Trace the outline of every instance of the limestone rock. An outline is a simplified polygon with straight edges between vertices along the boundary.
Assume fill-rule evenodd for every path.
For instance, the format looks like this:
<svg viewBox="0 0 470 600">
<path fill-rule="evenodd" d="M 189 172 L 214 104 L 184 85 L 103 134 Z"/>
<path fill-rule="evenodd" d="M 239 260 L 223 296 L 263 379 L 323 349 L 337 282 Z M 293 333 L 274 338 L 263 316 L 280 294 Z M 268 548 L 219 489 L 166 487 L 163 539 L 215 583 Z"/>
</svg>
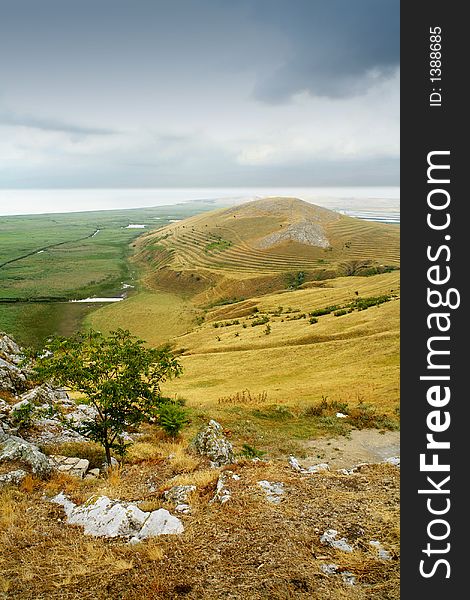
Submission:
<svg viewBox="0 0 470 600">
<path fill-rule="evenodd" d="M 395 466 L 400 467 L 400 457 L 398 456 L 393 456 L 395 457 L 390 457 L 385 459 L 384 462 Z"/>
<path fill-rule="evenodd" d="M 25 477 L 27 476 L 27 472 L 23 470 L 19 469 L 17 470 L 11 471 L 7 473 L 0 475 L 0 487 L 10 485 L 17 485 L 22 482 Z"/>
<path fill-rule="evenodd" d="M 376 540 L 372 540 L 368 543 L 372 546 L 377 549 L 379 559 L 384 560 L 391 560 L 391 553 L 384 549 L 384 548 L 380 542 Z"/>
<path fill-rule="evenodd" d="M 221 473 L 219 477 L 217 482 L 215 494 L 210 503 L 217 501 L 223 504 L 231 499 L 231 492 L 228 486 L 231 480 L 239 480 L 241 477 L 230 470 L 226 470 Z"/>
<path fill-rule="evenodd" d="M 58 455 L 51 455 L 50 459 L 54 468 L 59 471 L 81 479 L 84 478 L 89 466 L 89 460 L 77 457 L 69 457 Z"/>
<path fill-rule="evenodd" d="M 346 552 L 352 552 L 353 550 L 352 546 L 348 544 L 346 538 L 342 538 L 337 541 L 338 530 L 330 529 L 325 531 L 323 535 L 319 538 L 322 544 L 326 544 L 333 548 Z"/>
<path fill-rule="evenodd" d="M 321 464 L 314 465 L 307 468 L 306 471 L 308 473 L 317 473 L 323 471 L 329 471 L 330 469 L 328 464 L 326 463 L 319 463 Z"/>
<path fill-rule="evenodd" d="M 84 533 L 92 536 L 109 538 L 118 537 L 130 538 L 133 543 L 141 540 L 159 535 L 178 534 L 184 531 L 183 525 L 179 519 L 173 516 L 165 509 L 160 509 L 150 512 L 144 512 L 134 504 L 121 502 L 102 496 L 95 499 L 91 499 L 83 505 L 77 506 L 61 493 L 51 500 L 62 506 L 65 512 L 69 524 L 78 525 L 84 527 Z"/>
<path fill-rule="evenodd" d="M 196 485 L 177 485 L 164 492 L 163 495 L 164 499 L 177 505 L 187 504 L 189 495 L 196 490 Z"/>
<path fill-rule="evenodd" d="M 298 459 L 291 455 L 288 460 L 289 465 L 296 471 L 298 472 L 302 472 L 303 469 L 302 468 L 299 463 Z"/>
<path fill-rule="evenodd" d="M 20 348 L 13 339 L 3 332 L 0 332 L 0 390 L 8 391 L 15 394 L 19 393 L 25 389 L 27 384 L 28 370 L 20 366 L 23 357 Z"/>
<path fill-rule="evenodd" d="M 172 515 L 165 509 L 159 509 L 151 512 L 145 522 L 137 537 L 141 540 L 144 539 L 161 535 L 178 534 L 183 533 L 184 529 L 182 522 L 176 517 Z"/>
<path fill-rule="evenodd" d="M 323 471 L 329 471 L 330 469 L 328 463 L 320 463 L 316 465 L 311 466 L 307 468 L 302 467 L 299 462 L 295 457 L 291 455 L 288 460 L 289 465 L 296 471 L 303 474 L 308 474 L 317 473 Z"/>
<path fill-rule="evenodd" d="M 210 459 L 213 466 L 220 466 L 234 463 L 235 459 L 232 445 L 225 437 L 221 426 L 218 422 L 211 420 L 208 425 L 200 429 L 193 442 L 193 445 L 200 454 L 206 456 Z"/>
<path fill-rule="evenodd" d="M 264 490 L 266 494 L 266 499 L 270 502 L 275 504 L 279 504 L 284 494 L 284 484 L 279 482 L 270 482 L 266 480 L 261 480 L 263 481 L 258 481 L 258 486 Z"/>
<path fill-rule="evenodd" d="M 10 436 L 3 439 L 0 443 L 0 462 L 17 461 L 30 467 L 31 471 L 39 476 L 44 477 L 48 476 L 51 472 L 52 468 L 46 455 L 41 452 L 38 447 L 17 436 Z"/>
<path fill-rule="evenodd" d="M 26 376 L 20 368 L 13 363 L 0 357 L 0 390 L 7 391 L 13 393 L 17 393 L 24 390 L 26 386 Z"/>
<path fill-rule="evenodd" d="M 8 357 L 11 361 L 16 363 L 20 362 L 21 358 L 21 349 L 15 341 L 4 332 L 0 332 L 0 355 Z"/>
</svg>

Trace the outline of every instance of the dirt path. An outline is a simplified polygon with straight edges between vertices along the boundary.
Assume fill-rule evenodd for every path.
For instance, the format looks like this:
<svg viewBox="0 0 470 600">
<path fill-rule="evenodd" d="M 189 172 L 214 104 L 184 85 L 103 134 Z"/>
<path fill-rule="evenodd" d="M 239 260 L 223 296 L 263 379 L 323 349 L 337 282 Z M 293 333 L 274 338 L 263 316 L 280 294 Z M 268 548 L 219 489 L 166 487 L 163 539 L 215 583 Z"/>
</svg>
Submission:
<svg viewBox="0 0 470 600">
<path fill-rule="evenodd" d="M 378 463 L 389 457 L 400 455 L 400 431 L 387 431 L 382 433 L 378 430 L 354 430 L 349 437 L 315 439 L 306 443 L 307 458 L 301 461 L 303 465 L 308 466 L 315 464 L 320 461 L 328 463 L 332 469 L 349 468 L 361 462 Z"/>
</svg>

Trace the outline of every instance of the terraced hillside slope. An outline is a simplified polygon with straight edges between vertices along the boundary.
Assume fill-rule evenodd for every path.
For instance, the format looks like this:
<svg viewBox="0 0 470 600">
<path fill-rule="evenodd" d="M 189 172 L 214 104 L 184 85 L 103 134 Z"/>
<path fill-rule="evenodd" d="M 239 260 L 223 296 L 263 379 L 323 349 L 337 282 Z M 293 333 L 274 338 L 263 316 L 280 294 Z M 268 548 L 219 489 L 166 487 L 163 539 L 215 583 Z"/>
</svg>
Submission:
<svg viewBox="0 0 470 600">
<path fill-rule="evenodd" d="M 135 249 L 144 289 L 120 303 L 95 311 L 88 324 L 104 332 L 124 326 L 153 346 L 169 341 L 180 356 L 185 374 L 165 388 L 166 393 L 184 398 L 193 411 L 202 417 L 218 418 L 242 441 L 279 454 L 299 450 L 293 440 L 309 439 L 323 433 L 347 433 L 347 422 L 334 416 L 343 406 L 360 411 L 360 420 L 382 426 L 368 411 L 368 406 L 397 423 L 399 396 L 399 315 L 398 226 L 363 222 L 293 199 L 269 199 L 186 219 L 139 238 Z M 330 404 L 318 414 L 317 408 L 323 397 Z"/>
<path fill-rule="evenodd" d="M 294 198 L 266 198 L 230 208 L 195 216 L 139 238 L 135 259 L 147 272 L 145 280 L 148 287 L 165 291 L 177 291 L 199 304 L 234 298 L 245 298 L 288 287 L 295 287 L 307 281 L 328 279 L 336 276 L 382 272 L 396 268 L 399 264 L 399 229 L 395 226 L 364 221 L 346 216 Z"/>
</svg>

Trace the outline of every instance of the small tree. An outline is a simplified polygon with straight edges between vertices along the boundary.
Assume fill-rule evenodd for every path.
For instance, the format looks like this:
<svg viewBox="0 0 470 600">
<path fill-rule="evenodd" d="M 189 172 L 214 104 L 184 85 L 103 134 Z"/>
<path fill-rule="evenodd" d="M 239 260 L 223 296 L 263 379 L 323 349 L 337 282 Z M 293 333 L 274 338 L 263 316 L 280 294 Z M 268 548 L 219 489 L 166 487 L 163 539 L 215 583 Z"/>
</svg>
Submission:
<svg viewBox="0 0 470 600">
<path fill-rule="evenodd" d="M 49 340 L 41 354 L 36 357 L 36 373 L 41 378 L 83 393 L 87 402 L 96 409 L 95 417 L 80 423 L 78 429 L 82 435 L 101 444 L 105 450 L 107 463 L 111 465 L 111 449 L 123 452 L 124 446 L 121 436 L 127 427 L 145 422 L 151 422 L 158 419 L 158 410 L 163 401 L 160 394 L 160 384 L 169 378 L 179 376 L 182 371 L 181 366 L 169 348 L 146 348 L 143 341 L 131 335 L 129 331 L 118 329 L 105 337 L 102 333 L 94 331 L 79 333 L 70 338 L 54 337 Z"/>
</svg>

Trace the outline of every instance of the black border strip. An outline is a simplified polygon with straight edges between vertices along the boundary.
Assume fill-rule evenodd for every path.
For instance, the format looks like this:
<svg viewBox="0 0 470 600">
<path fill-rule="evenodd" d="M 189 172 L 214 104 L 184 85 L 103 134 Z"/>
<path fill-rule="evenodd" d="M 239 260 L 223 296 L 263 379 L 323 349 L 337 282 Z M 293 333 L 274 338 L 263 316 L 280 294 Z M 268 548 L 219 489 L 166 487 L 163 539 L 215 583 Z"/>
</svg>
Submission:
<svg viewBox="0 0 470 600">
<path fill-rule="evenodd" d="M 465 484 L 470 480 L 465 464 L 469 451 L 465 444 L 468 437 L 468 394 L 464 387 L 467 364 L 466 333 L 469 329 L 465 309 L 469 250 L 467 244 L 470 231 L 467 221 L 467 194 L 464 188 L 467 152 L 465 136 L 468 120 L 464 88 L 469 78 L 466 65 L 468 28 L 463 14 L 465 3 L 430 0 L 401 2 L 401 262 L 402 288 L 401 327 L 401 392 L 402 450 L 401 597 L 407 599 L 420 592 L 426 600 L 462 598 L 466 590 L 467 554 L 464 544 L 469 535 L 468 518 L 465 511 L 469 503 Z M 430 82 L 430 51 L 430 28 L 441 28 L 441 81 Z M 453 309 L 442 306 L 434 309 L 428 305 L 427 287 L 445 292 L 452 287 L 460 294 L 460 307 Z M 434 434 L 434 439 L 450 443 L 450 449 L 426 449 L 428 429 L 444 423 L 448 416 L 451 420 L 449 428 Z M 420 470 L 420 455 L 424 452 L 428 465 L 433 459 L 450 466 L 449 472 Z M 447 404 L 431 406 L 426 393 L 431 386 L 441 386 L 430 399 L 438 400 L 448 385 L 451 396 Z M 451 325 L 448 332 L 438 332 L 436 318 L 426 321 L 432 312 L 448 313 Z M 446 204 L 447 193 L 450 199 L 449 206 L 441 211 L 428 207 L 428 194 L 433 189 L 446 191 L 432 193 L 430 202 Z M 450 350 L 450 354 L 430 355 L 427 345 L 431 336 L 447 336 L 451 339 L 431 340 L 431 349 Z M 433 230 L 426 221 L 430 212 L 435 224 L 446 222 L 447 212 L 451 220 L 447 229 Z M 450 165 L 450 170 L 432 169 L 428 183 L 428 157 L 432 162 Z M 449 273 L 451 279 L 446 283 L 430 284 L 428 276 L 442 278 Z M 420 376 L 449 376 L 451 380 L 420 380 Z M 419 489 L 437 491 L 436 486 L 450 493 L 418 493 Z M 434 104 L 429 104 L 433 88 L 443 97 L 433 96 Z M 428 155 L 436 151 L 450 151 L 446 154 Z M 430 510 L 443 511 L 441 515 L 431 514 Z M 428 274 L 428 269 L 436 264 L 438 268 Z M 456 303 L 457 293 L 453 293 L 451 302 Z M 438 368 L 429 368 L 428 359 Z M 444 316 L 440 322 L 443 327 L 447 321 Z M 434 481 L 434 485 L 426 479 L 429 475 Z M 429 533 L 442 540 L 432 540 Z M 439 414 L 429 415 L 438 409 Z"/>
</svg>

